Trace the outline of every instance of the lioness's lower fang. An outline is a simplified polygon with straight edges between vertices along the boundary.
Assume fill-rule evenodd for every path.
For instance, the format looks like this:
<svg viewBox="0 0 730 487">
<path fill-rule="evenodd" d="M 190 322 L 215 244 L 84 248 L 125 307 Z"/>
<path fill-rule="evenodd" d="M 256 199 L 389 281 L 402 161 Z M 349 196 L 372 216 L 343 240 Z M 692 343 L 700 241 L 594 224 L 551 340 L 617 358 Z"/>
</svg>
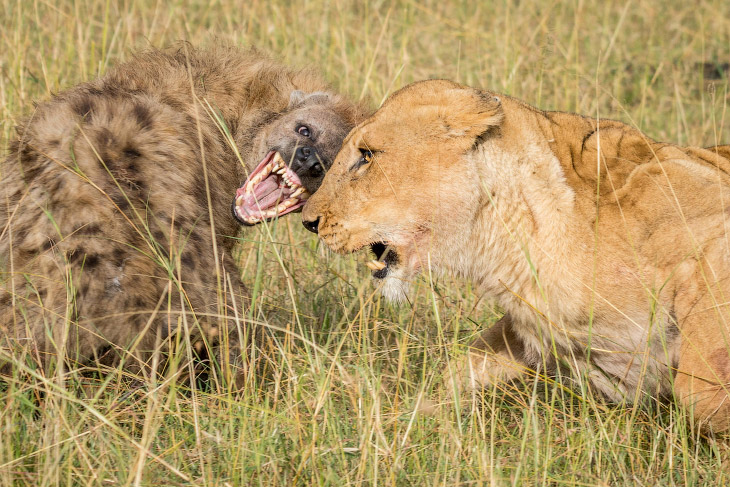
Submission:
<svg viewBox="0 0 730 487">
<path fill-rule="evenodd" d="M 386 266 L 386 264 L 380 261 L 376 260 L 372 260 L 368 262 L 367 261 L 366 266 L 369 268 L 374 271 L 378 271 L 384 269 Z"/>
</svg>

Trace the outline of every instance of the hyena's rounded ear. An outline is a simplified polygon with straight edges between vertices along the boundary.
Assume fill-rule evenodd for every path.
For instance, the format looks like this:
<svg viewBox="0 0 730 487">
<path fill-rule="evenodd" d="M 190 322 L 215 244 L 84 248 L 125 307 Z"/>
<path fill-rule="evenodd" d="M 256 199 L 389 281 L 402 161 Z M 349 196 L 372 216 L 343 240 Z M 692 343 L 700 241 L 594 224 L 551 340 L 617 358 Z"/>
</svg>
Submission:
<svg viewBox="0 0 730 487">
<path fill-rule="evenodd" d="M 319 92 L 306 93 L 300 90 L 293 90 L 290 94 L 290 98 L 288 108 L 292 108 L 299 105 L 303 104 L 305 102 L 326 102 L 330 99 L 330 95 L 326 92 L 317 91 Z"/>
<path fill-rule="evenodd" d="M 304 92 L 300 90 L 293 90 L 290 94 L 289 107 L 292 107 L 299 104 L 303 102 L 306 96 Z"/>
<path fill-rule="evenodd" d="M 470 88 L 451 88 L 443 92 L 439 117 L 446 132 L 446 137 L 457 139 L 466 139 L 472 143 L 478 137 L 482 135 L 492 128 L 500 125 L 504 117 L 503 107 L 500 98 L 486 92 Z"/>
</svg>

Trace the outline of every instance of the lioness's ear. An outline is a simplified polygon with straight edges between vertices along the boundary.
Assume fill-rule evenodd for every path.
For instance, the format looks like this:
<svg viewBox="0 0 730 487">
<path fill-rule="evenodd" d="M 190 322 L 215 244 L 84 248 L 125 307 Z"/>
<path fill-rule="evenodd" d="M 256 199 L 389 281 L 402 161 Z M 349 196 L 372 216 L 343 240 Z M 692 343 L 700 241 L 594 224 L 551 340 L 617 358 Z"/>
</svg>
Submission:
<svg viewBox="0 0 730 487">
<path fill-rule="evenodd" d="M 485 92 L 469 88 L 452 88 L 443 91 L 439 104 L 441 108 L 439 115 L 445 129 L 447 137 L 456 138 L 475 139 L 502 122 L 504 115 L 501 100 L 497 97 Z"/>
</svg>

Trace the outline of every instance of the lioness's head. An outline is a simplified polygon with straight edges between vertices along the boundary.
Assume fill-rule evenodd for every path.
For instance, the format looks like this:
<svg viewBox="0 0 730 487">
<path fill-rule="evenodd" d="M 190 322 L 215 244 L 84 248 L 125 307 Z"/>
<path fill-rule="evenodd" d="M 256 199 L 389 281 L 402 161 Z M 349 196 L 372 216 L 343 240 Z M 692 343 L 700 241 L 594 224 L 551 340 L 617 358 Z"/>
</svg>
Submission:
<svg viewBox="0 0 730 487">
<path fill-rule="evenodd" d="M 242 224 L 251 225 L 301 209 L 308 197 L 318 189 L 326 171 L 331 165 L 347 133 L 362 117 L 359 109 L 341 96 L 326 92 L 304 93 L 298 90 L 291 92 L 289 106 L 279 113 L 271 113 L 266 122 L 252 129 L 256 134 L 252 161 L 246 161 L 249 166 L 249 176 L 236 193 L 233 205 L 233 214 Z"/>
<path fill-rule="evenodd" d="M 472 151 L 480 137 L 485 137 L 499 126 L 503 116 L 500 100 L 493 95 L 444 80 L 431 80 L 411 84 L 392 95 L 377 112 L 350 132 L 318 192 L 309 201 L 303 211 L 304 226 L 319 234 L 323 241 L 336 252 L 349 253 L 369 245 L 377 258 L 368 263 L 374 278 L 382 281 L 384 295 L 393 298 L 403 297 L 409 282 L 423 265 L 438 266 L 446 253 L 458 252 L 469 236 L 463 234 L 463 222 L 472 218 L 480 206 L 480 182 L 475 170 L 463 156 Z M 448 261 L 458 260 L 451 254 Z"/>
</svg>

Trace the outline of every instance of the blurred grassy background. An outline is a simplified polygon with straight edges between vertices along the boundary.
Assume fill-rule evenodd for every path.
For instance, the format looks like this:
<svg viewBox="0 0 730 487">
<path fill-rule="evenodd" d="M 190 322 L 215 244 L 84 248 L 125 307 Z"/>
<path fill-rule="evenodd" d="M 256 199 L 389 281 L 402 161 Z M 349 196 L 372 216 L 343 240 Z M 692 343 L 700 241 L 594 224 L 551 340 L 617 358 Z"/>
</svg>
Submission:
<svg viewBox="0 0 730 487">
<path fill-rule="evenodd" d="M 420 279 L 407 306 L 395 309 L 374 296 L 362 255 L 345 258 L 328 254 L 302 228 L 296 215 L 274 225 L 270 235 L 260 226 L 241 235 L 242 279 L 257 292 L 252 317 L 279 331 L 273 352 L 279 365 L 271 383 L 251 383 L 239 397 L 215 389 L 190 391 L 169 382 L 130 392 L 111 378 L 103 389 L 88 394 L 53 382 L 9 383 L 0 393 L 0 479 L 2 485 L 594 485 L 725 485 L 730 483 L 730 441 L 702 437 L 673 405 L 631 409 L 594 400 L 589 393 L 574 395 L 559 382 L 489 393 L 475 403 L 456 407 L 440 386 L 455 344 L 467 342 L 471 333 L 499 315 L 468 282 Z M 497 2 L 392 0 L 371 2 L 255 0 L 172 1 L 132 0 L 0 0 L 0 147 L 5 148 L 18 118 L 30 112 L 34 101 L 98 75 L 139 48 L 165 46 L 183 38 L 199 46 L 219 42 L 258 46 L 297 66 L 315 65 L 339 89 L 376 107 L 390 92 L 416 79 L 441 77 L 510 94 L 545 109 L 571 111 L 630 122 L 654 138 L 687 145 L 730 143 L 727 117 L 730 50 L 730 2 L 637 1 L 629 2 L 506 0 Z M 432 404 L 432 415 L 413 413 L 426 397 Z"/>
</svg>

